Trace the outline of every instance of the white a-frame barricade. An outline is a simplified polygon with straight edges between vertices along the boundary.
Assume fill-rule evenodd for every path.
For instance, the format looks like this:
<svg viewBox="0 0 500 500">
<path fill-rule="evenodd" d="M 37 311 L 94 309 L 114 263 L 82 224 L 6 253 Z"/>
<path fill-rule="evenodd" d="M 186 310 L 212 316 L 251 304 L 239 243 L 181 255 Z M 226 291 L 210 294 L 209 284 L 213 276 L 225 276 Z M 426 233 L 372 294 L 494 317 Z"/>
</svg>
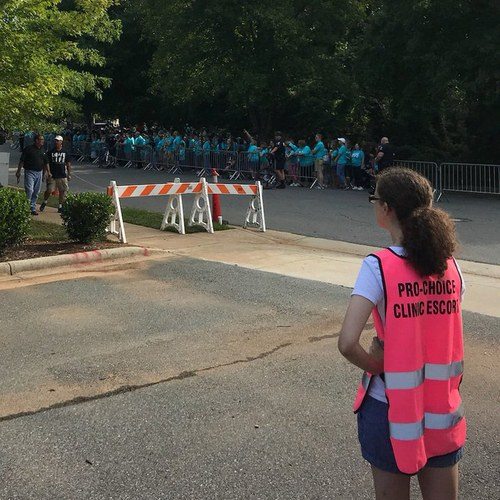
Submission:
<svg viewBox="0 0 500 500">
<path fill-rule="evenodd" d="M 208 185 L 205 178 L 201 178 L 200 181 L 201 187 L 201 191 L 196 194 L 191 213 L 189 221 L 189 226 L 198 225 L 206 229 L 207 232 L 214 233 L 209 196 Z"/>
<path fill-rule="evenodd" d="M 250 225 L 258 227 L 261 231 L 265 232 L 266 228 L 263 201 L 262 186 L 258 180 L 256 183 L 251 185 L 243 184 L 228 184 L 222 183 L 212 184 L 208 184 L 208 194 L 225 195 L 235 195 L 252 196 L 252 199 L 247 210 L 244 225 L 243 227 L 246 228 Z"/>
<path fill-rule="evenodd" d="M 256 226 L 262 231 L 266 230 L 263 202 L 262 187 L 259 181 L 255 185 L 235 184 L 208 184 L 205 178 L 201 178 L 199 182 L 177 182 L 161 184 L 135 185 L 118 186 L 115 181 L 111 181 L 108 192 L 112 199 L 115 211 L 108 228 L 108 232 L 117 236 L 122 243 L 127 243 L 120 202 L 120 199 L 149 196 L 168 196 L 167 204 L 160 229 L 164 230 L 168 227 L 173 227 L 181 234 L 185 234 L 183 195 L 194 194 L 195 197 L 188 224 L 189 226 L 198 225 L 210 233 L 214 233 L 209 196 L 210 194 L 229 195 L 242 195 L 253 196 L 245 217 L 244 227 L 246 228 L 250 225 Z"/>
</svg>

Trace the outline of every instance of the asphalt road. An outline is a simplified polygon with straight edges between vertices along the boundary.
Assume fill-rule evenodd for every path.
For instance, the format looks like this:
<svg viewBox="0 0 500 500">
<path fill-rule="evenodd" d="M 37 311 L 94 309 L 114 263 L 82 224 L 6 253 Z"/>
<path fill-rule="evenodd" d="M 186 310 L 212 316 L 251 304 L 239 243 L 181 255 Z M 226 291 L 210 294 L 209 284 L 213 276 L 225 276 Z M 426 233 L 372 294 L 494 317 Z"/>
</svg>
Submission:
<svg viewBox="0 0 500 500">
<path fill-rule="evenodd" d="M 372 206 L 367 202 L 367 192 L 348 192 L 328 190 L 320 191 L 298 188 L 289 188 L 284 190 L 273 190 L 265 191 L 264 200 L 267 224 L 269 228 L 303 235 L 369 245 L 384 246 L 390 244 L 386 234 L 375 225 Z M 457 230 L 461 245 L 457 253 L 458 258 L 480 262 L 500 264 L 500 198 L 447 194 L 439 205 L 457 220 Z M 174 180 L 174 176 L 161 172 L 130 169 L 99 169 L 95 166 L 75 164 L 71 189 L 75 191 L 104 191 L 112 179 L 121 184 L 161 183 Z M 249 199 L 245 197 L 228 196 L 222 198 L 222 216 L 232 224 L 243 225 Z M 122 203 L 126 206 L 130 206 L 163 212 L 166 205 L 166 199 L 162 197 L 128 199 Z M 18 152 L 13 152 L 10 165 L 14 167 L 18 160 Z M 185 211 L 189 213 L 191 201 L 187 196 L 185 203 Z M 11 168 L 9 183 L 15 184 L 14 169 Z M 194 176 L 182 176 L 183 180 L 193 180 Z"/>
<path fill-rule="evenodd" d="M 350 289 L 214 263 L 174 258 L 122 271 L 105 273 L 77 280 L 67 275 L 64 280 L 0 290 L 2 318 L 1 340 L 4 360 L 0 366 L 0 398 L 3 417 L 0 422 L 0 499 L 328 499 L 372 499 L 370 470 L 360 457 L 351 405 L 360 373 L 339 355 L 334 344 Z M 469 424 L 469 440 L 461 468 L 463 499 L 497 498 L 500 489 L 499 422 L 496 399 L 499 374 L 498 319 L 465 314 L 466 373 L 462 387 Z M 374 333 L 367 330 L 365 341 Z"/>
</svg>

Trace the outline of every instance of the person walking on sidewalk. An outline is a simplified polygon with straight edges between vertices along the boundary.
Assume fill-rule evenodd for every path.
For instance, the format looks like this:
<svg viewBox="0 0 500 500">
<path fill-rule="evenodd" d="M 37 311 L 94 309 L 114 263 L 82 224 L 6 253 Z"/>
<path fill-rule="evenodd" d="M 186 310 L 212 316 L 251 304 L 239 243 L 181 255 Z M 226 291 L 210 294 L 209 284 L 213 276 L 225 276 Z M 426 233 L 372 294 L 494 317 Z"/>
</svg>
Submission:
<svg viewBox="0 0 500 500">
<path fill-rule="evenodd" d="M 464 290 L 462 274 L 453 256 L 457 243 L 453 223 L 445 212 L 432 207 L 432 189 L 428 180 L 411 169 L 387 169 L 380 174 L 375 192 L 368 200 L 374 204 L 376 223 L 391 234 L 392 246 L 365 258 L 358 276 L 344 320 L 338 343 L 339 351 L 352 363 L 365 371 L 353 406 L 358 418 L 358 435 L 363 456 L 371 465 L 377 499 L 409 500 L 411 475 L 417 474 L 423 499 L 457 500 L 458 496 L 458 462 L 461 458 L 466 437 L 466 423 L 459 389 L 463 372 L 463 341 L 461 303 Z M 371 312 L 377 334 L 368 353 L 360 344 L 359 340 Z"/>
<path fill-rule="evenodd" d="M 49 170 L 46 176 L 46 190 L 44 194 L 44 200 L 40 206 L 40 211 L 44 210 L 51 193 L 57 190 L 59 194 L 59 202 L 58 211 L 60 214 L 68 189 L 68 182 L 71 178 L 71 164 L 69 156 L 62 148 L 63 142 L 63 137 L 59 135 L 55 137 L 55 145 L 53 149 L 47 153 L 49 165 Z"/>
<path fill-rule="evenodd" d="M 38 134 L 35 138 L 34 144 L 28 146 L 23 150 L 16 173 L 17 183 L 19 183 L 22 169 L 24 168 L 24 189 L 30 205 L 31 214 L 37 217 L 36 202 L 40 191 L 43 174 L 48 172 L 48 160 L 44 150 L 44 135 Z"/>
</svg>

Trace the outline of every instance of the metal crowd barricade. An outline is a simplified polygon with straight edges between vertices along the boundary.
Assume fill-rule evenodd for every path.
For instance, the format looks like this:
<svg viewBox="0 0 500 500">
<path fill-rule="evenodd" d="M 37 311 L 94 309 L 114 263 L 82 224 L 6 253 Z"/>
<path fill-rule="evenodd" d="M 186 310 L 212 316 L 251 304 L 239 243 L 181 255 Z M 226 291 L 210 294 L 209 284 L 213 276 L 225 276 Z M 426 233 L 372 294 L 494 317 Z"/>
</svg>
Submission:
<svg viewBox="0 0 500 500">
<path fill-rule="evenodd" d="M 123 143 L 117 143 L 115 146 L 116 153 L 115 160 L 116 166 L 124 168 L 130 168 L 132 165 L 132 151 L 126 151 Z"/>
<path fill-rule="evenodd" d="M 442 192 L 463 192 L 481 194 L 500 194 L 500 165 L 486 164 L 456 163 L 441 163 L 441 186 Z"/>
<path fill-rule="evenodd" d="M 405 167 L 415 171 L 427 178 L 433 187 L 435 200 L 438 202 L 442 198 L 441 175 L 441 169 L 437 163 L 433 162 L 410 160 L 394 160 L 393 165 L 398 166 Z"/>
<path fill-rule="evenodd" d="M 310 184 L 310 188 L 314 187 L 314 186 L 317 181 L 314 164 L 314 158 L 312 154 L 310 155 L 298 156 L 298 164 L 290 164 L 288 170 L 288 177 L 293 181 L 297 182 L 301 185 Z M 324 164 L 324 175 L 325 183 L 327 179 L 332 177 L 332 174 L 329 169 L 332 168 L 328 165 Z"/>
<path fill-rule="evenodd" d="M 82 162 L 85 160 L 86 156 L 90 156 L 90 149 L 87 147 L 91 145 L 84 141 L 73 141 L 72 143 L 71 154 L 74 159 L 78 162 Z"/>
<path fill-rule="evenodd" d="M 232 180 L 236 180 L 249 178 L 256 179 L 260 171 L 260 158 L 258 152 L 248 152 L 244 151 L 238 153 L 237 160 L 234 171 L 229 178 Z"/>
</svg>

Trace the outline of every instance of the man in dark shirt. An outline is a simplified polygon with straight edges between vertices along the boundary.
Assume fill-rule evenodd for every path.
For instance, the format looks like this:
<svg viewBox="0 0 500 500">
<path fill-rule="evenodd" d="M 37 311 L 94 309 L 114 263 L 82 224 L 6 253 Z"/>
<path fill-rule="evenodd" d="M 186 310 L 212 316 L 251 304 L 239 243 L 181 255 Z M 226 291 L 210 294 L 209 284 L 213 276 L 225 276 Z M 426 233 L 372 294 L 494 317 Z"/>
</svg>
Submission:
<svg viewBox="0 0 500 500">
<path fill-rule="evenodd" d="M 58 212 L 60 213 L 62 209 L 62 204 L 64 203 L 68 189 L 68 182 L 71 178 L 71 165 L 69 156 L 63 149 L 63 137 L 59 135 L 55 137 L 55 145 L 53 149 L 47 153 L 47 156 L 49 164 L 49 170 L 47 177 L 46 190 L 44 194 L 44 200 L 40 207 L 40 212 L 45 209 L 47 201 L 52 193 L 56 190 L 58 191 L 59 201 L 59 205 Z"/>
<path fill-rule="evenodd" d="M 20 179 L 22 169 L 24 168 L 24 186 L 27 197 L 30 203 L 31 215 L 38 215 L 36 208 L 36 201 L 40 191 L 43 173 L 48 173 L 48 161 L 43 148 L 44 143 L 44 139 L 43 135 L 36 135 L 34 144 L 25 148 L 21 156 L 16 175 L 18 184 Z"/>
<path fill-rule="evenodd" d="M 379 146 L 377 155 L 374 162 L 378 165 L 378 173 L 391 166 L 392 166 L 394 159 L 394 150 L 387 137 L 383 137 L 380 142 L 380 146 Z"/>
<path fill-rule="evenodd" d="M 277 189 L 282 189 L 286 187 L 285 178 L 285 162 L 286 158 L 285 153 L 285 146 L 283 142 L 281 132 L 276 132 L 275 136 L 275 140 L 274 147 L 271 151 L 271 155 L 272 155 L 274 159 L 276 176 L 278 182 Z"/>
</svg>

